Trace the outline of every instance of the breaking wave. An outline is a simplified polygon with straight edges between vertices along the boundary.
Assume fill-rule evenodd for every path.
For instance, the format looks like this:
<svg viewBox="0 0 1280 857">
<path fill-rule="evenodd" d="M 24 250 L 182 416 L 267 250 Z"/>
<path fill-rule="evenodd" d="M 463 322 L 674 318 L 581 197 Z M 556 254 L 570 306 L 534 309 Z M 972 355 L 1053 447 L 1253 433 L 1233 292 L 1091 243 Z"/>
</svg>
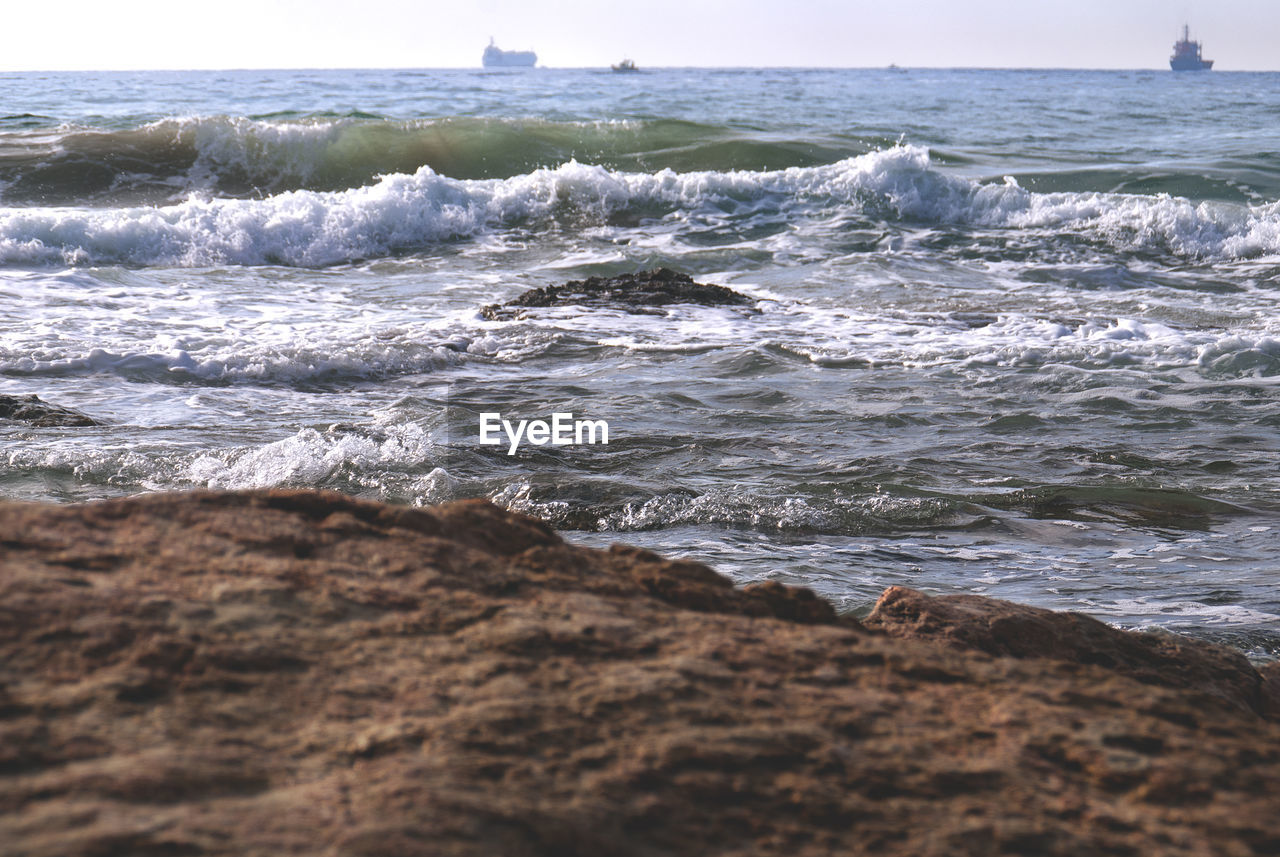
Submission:
<svg viewBox="0 0 1280 857">
<path fill-rule="evenodd" d="M 61 128 L 12 137 L 0 150 L 0 201 L 13 205 L 173 203 L 194 190 L 224 197 L 258 197 L 294 190 L 336 191 L 367 185 L 383 174 L 413 173 L 425 165 L 437 173 L 460 179 L 508 178 L 575 159 L 625 171 L 732 169 L 771 169 L 829 163 L 891 141 L 777 139 L 738 129 L 678 120 L 576 122 L 468 117 L 396 121 L 354 113 L 344 117 L 251 118 L 227 116 L 168 118 L 125 130 Z"/>
<path fill-rule="evenodd" d="M 1280 253 L 1280 204 L 1196 203 L 1181 198 L 1100 193 L 1034 193 L 1012 181 L 986 183 L 949 175 L 933 168 L 926 148 L 902 145 L 825 165 L 766 171 L 625 172 L 573 162 L 508 178 L 467 180 L 447 177 L 429 167 L 385 176 L 367 186 L 343 191 L 292 190 L 262 199 L 193 198 L 172 206 L 109 209 L 59 208 L 0 210 L 0 261 L 10 264 L 239 265 L 325 266 L 412 252 L 497 230 L 556 226 L 567 229 L 675 218 L 748 232 L 763 220 L 836 222 L 844 215 L 910 224 L 946 224 L 963 228 L 1053 232 L 1119 249 L 1195 259 L 1242 259 Z"/>
</svg>

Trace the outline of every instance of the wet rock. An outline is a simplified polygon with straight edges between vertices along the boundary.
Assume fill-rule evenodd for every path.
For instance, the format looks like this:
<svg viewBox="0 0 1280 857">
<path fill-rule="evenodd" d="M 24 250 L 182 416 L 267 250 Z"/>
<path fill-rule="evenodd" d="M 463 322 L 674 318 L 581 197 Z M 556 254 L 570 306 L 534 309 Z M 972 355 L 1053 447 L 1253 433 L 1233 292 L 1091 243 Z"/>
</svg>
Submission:
<svg viewBox="0 0 1280 857">
<path fill-rule="evenodd" d="M 1088 616 L 1072 612 L 1057 612 L 971 595 L 932 596 L 897 585 L 883 592 L 866 624 L 900 639 L 937 640 L 959 648 L 974 649 L 991 655 L 1021 658 L 1046 658 L 1073 663 L 1098 665 L 1148 684 L 1156 684 L 1206 695 L 1215 701 L 1263 715 L 1269 710 L 1262 675 L 1237 651 L 1205 641 L 1166 633 L 1135 633 L 1118 630 Z"/>
<path fill-rule="evenodd" d="M 1280 721 L 1280 661 L 1271 661 L 1261 666 L 1258 670 L 1263 682 L 1262 691 L 1264 712 L 1269 719 Z"/>
<path fill-rule="evenodd" d="M 639 855 L 1266 854 L 1280 848 L 1280 725 L 1191 682 L 1141 680 L 1124 659 L 1087 663 L 1069 659 L 1097 648 L 1097 629 L 1076 620 L 1019 619 L 1028 629 L 912 639 L 896 637 L 890 614 L 947 627 L 937 607 L 896 594 L 883 603 L 872 633 L 804 590 L 769 584 L 742 590 L 705 566 L 624 546 L 602 551 L 568 545 L 543 523 L 477 501 L 413 510 L 312 491 L 142 496 L 83 506 L 0 505 L 0 851 L 32 857 L 130 854 L 273 855 Z M 1142 669 L 1198 672 L 1198 653 L 1173 650 Z M 977 600 L 942 606 L 982 616 Z M 1055 646 L 1038 641 L 1050 627 Z"/>
<path fill-rule="evenodd" d="M 596 277 L 530 290 L 503 304 L 485 306 L 481 311 L 482 317 L 492 320 L 508 320 L 525 316 L 528 309 L 567 306 L 614 309 L 643 314 L 661 313 L 659 308 L 677 304 L 688 304 L 702 306 L 728 306 L 753 308 L 756 300 L 725 287 L 694 282 L 689 276 L 664 268 L 606 278 Z"/>
<path fill-rule="evenodd" d="M 38 427 L 56 427 L 60 426 L 79 427 L 96 426 L 101 424 L 88 416 L 75 410 L 47 403 L 35 395 L 22 396 L 0 395 L 0 419 L 22 422 Z"/>
</svg>

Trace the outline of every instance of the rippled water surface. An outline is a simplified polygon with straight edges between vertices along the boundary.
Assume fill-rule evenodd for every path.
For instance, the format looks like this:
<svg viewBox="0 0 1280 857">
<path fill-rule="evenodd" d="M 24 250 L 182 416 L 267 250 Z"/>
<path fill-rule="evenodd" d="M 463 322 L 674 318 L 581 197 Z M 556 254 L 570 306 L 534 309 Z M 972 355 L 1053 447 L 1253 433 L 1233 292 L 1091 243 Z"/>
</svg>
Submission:
<svg viewBox="0 0 1280 857">
<path fill-rule="evenodd" d="M 99 428 L 53 429 L 0 423 L 0 493 L 13 498 L 73 501 L 162 489 L 309 485 L 410 504 L 477 495 L 542 516 L 589 545 L 621 540 L 707 561 L 736 578 L 807 584 L 850 610 L 864 610 L 887 584 L 990 595 L 1223 639 L 1263 658 L 1279 653 L 1280 413 L 1280 75 L 1122 72 L 659 70 L 633 75 L 539 69 L 527 72 L 282 72 L 0 75 L 0 383 L 0 394 L 36 394 L 101 419 Z M 654 314 L 560 307 L 490 322 L 478 310 L 533 287 L 664 265 L 750 295 L 754 308 L 669 307 Z M 610 423 L 608 446 L 480 446 L 479 414 L 535 419 L 561 411 Z"/>
</svg>

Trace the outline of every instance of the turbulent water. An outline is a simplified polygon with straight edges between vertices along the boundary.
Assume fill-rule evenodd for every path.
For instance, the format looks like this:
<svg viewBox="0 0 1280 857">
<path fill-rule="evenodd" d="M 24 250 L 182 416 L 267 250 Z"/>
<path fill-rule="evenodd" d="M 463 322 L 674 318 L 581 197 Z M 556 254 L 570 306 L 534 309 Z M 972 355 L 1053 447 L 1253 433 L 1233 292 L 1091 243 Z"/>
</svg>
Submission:
<svg viewBox="0 0 1280 857">
<path fill-rule="evenodd" d="M 741 581 L 773 579 L 810 586 L 849 610 L 865 609 L 887 584 L 979 593 L 1088 613 L 1122 626 L 1157 626 L 1227 641 L 1260 658 L 1280 654 L 1280 468 L 1280 76 L 1265 74 L 1126 72 L 656 70 L 634 75 L 542 70 L 0 75 L 0 394 L 34 394 L 101 419 L 99 428 L 43 428 L 0 423 L 0 493 L 11 498 L 75 501 L 151 490 L 309 485 L 412 505 L 475 495 L 547 518 L 580 543 L 630 542 L 705 560 Z M 531 288 L 664 265 L 750 295 L 756 308 L 676 306 L 651 314 L 557 308 L 496 322 L 478 310 Z M 519 420 L 565 412 L 609 422 L 609 445 L 496 447 L 478 443 L 481 412 Z"/>
</svg>

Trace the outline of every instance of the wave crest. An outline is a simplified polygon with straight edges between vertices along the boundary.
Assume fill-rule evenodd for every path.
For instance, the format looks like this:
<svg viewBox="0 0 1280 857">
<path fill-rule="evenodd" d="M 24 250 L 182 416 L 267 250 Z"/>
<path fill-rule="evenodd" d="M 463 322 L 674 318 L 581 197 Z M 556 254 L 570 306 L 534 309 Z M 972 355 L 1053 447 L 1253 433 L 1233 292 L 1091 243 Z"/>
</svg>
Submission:
<svg viewBox="0 0 1280 857">
<path fill-rule="evenodd" d="M 399 121 L 355 114 L 341 117 L 253 118 L 229 116 L 176 117 L 118 130 L 73 127 L 14 135 L 0 150 L 0 186 L 9 204 L 75 204 L 87 201 L 104 204 L 173 203 L 192 191 L 233 198 L 258 197 L 295 190 L 335 191 L 368 185 L 381 175 L 416 172 L 422 165 L 457 179 L 507 178 L 575 159 L 633 172 L 669 168 L 685 171 L 734 168 L 770 169 L 832 162 L 867 150 L 865 142 L 775 138 L 737 129 L 678 120 L 585 122 L 467 117 Z"/>
<path fill-rule="evenodd" d="M 385 176 L 368 186 L 336 192 L 292 191 L 258 200 L 193 198 L 174 206 L 115 209 L 12 209 L 0 211 L 0 261 L 12 264 L 243 265 L 324 266 L 415 251 L 492 230 L 558 224 L 572 228 L 681 214 L 719 224 L 722 228 L 748 230 L 762 218 L 821 218 L 845 212 L 883 220 L 980 228 L 1069 232 L 1118 248 L 1200 258 L 1248 258 L 1280 251 L 1280 204 L 1256 206 L 1104 193 L 1033 193 L 1008 180 L 997 185 L 960 178 L 932 169 L 927 148 L 903 145 L 821 166 L 768 171 L 624 172 L 573 162 L 505 179 L 462 180 L 444 176 L 429 167 Z"/>
</svg>

